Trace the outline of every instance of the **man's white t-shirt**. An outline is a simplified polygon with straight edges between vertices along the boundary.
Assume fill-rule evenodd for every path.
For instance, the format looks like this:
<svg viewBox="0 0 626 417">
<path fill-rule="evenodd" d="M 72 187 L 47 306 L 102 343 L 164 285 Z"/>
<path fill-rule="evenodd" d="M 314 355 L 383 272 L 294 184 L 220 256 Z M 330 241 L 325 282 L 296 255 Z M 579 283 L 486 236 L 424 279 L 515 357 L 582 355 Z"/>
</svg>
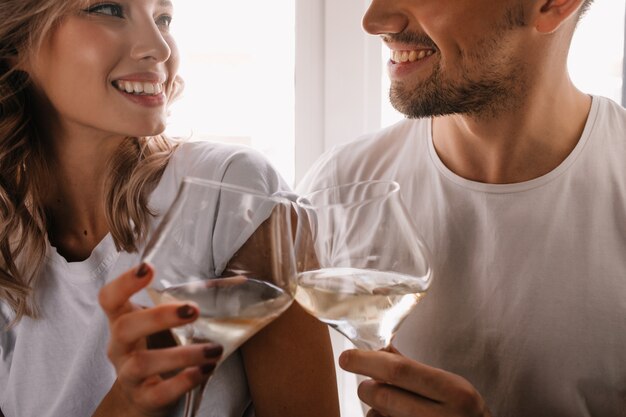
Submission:
<svg viewBox="0 0 626 417">
<path fill-rule="evenodd" d="M 10 331 L 0 330 L 0 409 L 6 417 L 87 417 L 91 416 L 116 379 L 115 370 L 107 358 L 106 351 L 109 335 L 107 319 L 98 304 L 98 291 L 107 282 L 140 263 L 140 253 L 117 252 L 111 235 L 107 235 L 97 246 L 87 260 L 80 262 L 68 262 L 49 245 L 37 294 L 43 316 L 39 319 L 24 318 Z M 192 142 L 179 145 L 172 157 L 158 185 L 151 195 L 149 207 L 157 213 L 150 227 L 154 229 L 173 201 L 183 177 L 190 176 L 233 184 L 269 194 L 285 191 L 289 188 L 267 161 L 258 153 L 248 148 L 205 142 Z M 209 380 L 198 417 L 250 417 L 254 415 L 245 372 L 239 352 L 235 352 L 218 369 Z M 211 265 L 224 265 L 237 249 L 234 240 L 241 240 L 241 230 L 237 230 L 237 223 L 223 219 L 213 232 L 213 249 L 207 253 Z M 140 305 L 153 305 L 144 291 L 132 299 Z M 9 310 L 0 304 L 4 317 L 0 313 L 0 326 L 10 315 Z"/>
<path fill-rule="evenodd" d="M 527 182 L 505 185 L 478 183 L 460 177 L 443 165 L 432 144 L 431 119 L 405 120 L 378 133 L 336 149 L 322 157 L 297 189 L 301 192 L 368 179 L 390 179 L 399 182 L 404 200 L 433 257 L 434 278 L 430 291 L 403 324 L 394 343 L 402 353 L 418 361 L 456 373 L 468 379 L 484 397 L 494 417 L 626 417 L 626 110 L 606 98 L 595 97 L 582 137 L 570 155 L 552 172 Z"/>
</svg>

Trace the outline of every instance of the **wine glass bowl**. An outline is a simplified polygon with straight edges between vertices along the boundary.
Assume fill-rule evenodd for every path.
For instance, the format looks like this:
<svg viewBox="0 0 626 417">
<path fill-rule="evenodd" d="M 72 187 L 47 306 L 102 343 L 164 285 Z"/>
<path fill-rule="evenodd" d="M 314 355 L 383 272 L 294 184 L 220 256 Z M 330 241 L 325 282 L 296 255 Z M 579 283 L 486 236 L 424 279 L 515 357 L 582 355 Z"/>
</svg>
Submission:
<svg viewBox="0 0 626 417">
<path fill-rule="evenodd" d="M 299 273 L 296 300 L 307 311 L 351 340 L 358 349 L 379 350 L 389 346 L 398 328 L 429 288 L 432 278 L 428 249 L 422 241 L 401 199 L 398 183 L 390 181 L 366 181 L 323 189 L 298 198 L 300 216 L 296 246 Z"/>
<path fill-rule="evenodd" d="M 185 177 L 174 201 L 150 239 L 143 254 L 143 260 L 154 266 L 155 275 L 147 291 L 155 304 L 178 302 L 194 303 L 199 309 L 199 318 L 189 325 L 171 329 L 178 344 L 215 342 L 221 344 L 224 350 L 218 366 L 233 352 L 262 328 L 276 318 L 291 305 L 295 291 L 296 270 L 291 225 L 291 201 L 280 196 L 266 195 L 257 191 L 219 182 Z M 185 417 L 194 416 L 201 397 L 199 388 L 188 396 L 185 408 Z"/>
</svg>

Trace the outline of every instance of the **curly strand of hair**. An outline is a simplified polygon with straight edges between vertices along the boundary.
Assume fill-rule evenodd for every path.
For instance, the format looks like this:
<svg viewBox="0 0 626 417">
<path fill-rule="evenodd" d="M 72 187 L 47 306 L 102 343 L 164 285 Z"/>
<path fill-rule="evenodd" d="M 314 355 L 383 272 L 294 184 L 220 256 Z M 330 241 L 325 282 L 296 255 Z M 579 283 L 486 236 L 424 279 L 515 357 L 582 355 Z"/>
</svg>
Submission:
<svg viewBox="0 0 626 417">
<path fill-rule="evenodd" d="M 13 310 L 15 315 L 12 325 L 25 315 L 36 317 L 37 309 L 32 301 L 32 290 L 38 268 L 45 254 L 45 230 L 42 226 L 44 222 L 40 210 L 35 210 L 29 188 L 30 176 L 26 168 L 32 155 L 30 144 L 34 133 L 27 104 L 27 78 L 18 71 L 7 71 L 3 68 L 3 75 L 0 79 L 0 162 L 0 237 L 0 297 L 5 300 Z"/>
<path fill-rule="evenodd" d="M 176 146 L 174 142 L 162 136 L 146 138 L 129 138 L 124 142 L 110 163 L 110 174 L 106 184 L 107 195 L 105 212 L 112 236 L 117 249 L 136 253 L 138 244 L 144 240 L 147 232 L 150 219 L 154 214 L 148 205 L 148 199 L 161 177 Z"/>
</svg>

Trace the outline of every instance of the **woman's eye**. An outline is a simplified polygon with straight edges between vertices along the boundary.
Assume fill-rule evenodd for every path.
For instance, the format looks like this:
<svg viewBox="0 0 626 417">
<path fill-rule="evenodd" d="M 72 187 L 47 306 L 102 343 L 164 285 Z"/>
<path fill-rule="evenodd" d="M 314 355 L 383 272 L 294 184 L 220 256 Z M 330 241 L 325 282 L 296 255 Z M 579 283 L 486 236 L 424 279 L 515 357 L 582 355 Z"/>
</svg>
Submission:
<svg viewBox="0 0 626 417">
<path fill-rule="evenodd" d="M 120 5 L 114 4 L 100 4 L 89 7 L 85 12 L 91 14 L 96 14 L 117 17 L 121 18 L 124 17 L 123 9 Z"/>
<path fill-rule="evenodd" d="M 166 28 L 169 28 L 173 19 L 171 15 L 167 15 L 166 14 L 159 16 L 155 21 L 158 26 Z"/>
</svg>

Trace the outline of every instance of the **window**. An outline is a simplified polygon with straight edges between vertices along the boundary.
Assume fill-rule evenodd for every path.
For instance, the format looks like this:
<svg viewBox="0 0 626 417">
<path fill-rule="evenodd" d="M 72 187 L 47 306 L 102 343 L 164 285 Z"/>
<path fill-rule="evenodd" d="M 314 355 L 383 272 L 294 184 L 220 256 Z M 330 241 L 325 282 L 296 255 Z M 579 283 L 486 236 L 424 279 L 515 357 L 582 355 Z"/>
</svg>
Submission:
<svg viewBox="0 0 626 417">
<path fill-rule="evenodd" d="M 293 0 L 273 0 L 271 9 L 263 2 L 256 0 L 230 0 L 222 2 L 209 2 L 189 0 L 177 0 L 172 31 L 179 46 L 181 57 L 180 73 L 186 84 L 182 97 L 173 106 L 167 133 L 172 136 L 188 137 L 192 140 L 212 140 L 245 144 L 258 149 L 268 157 L 289 183 L 294 183 L 294 110 L 295 8 Z"/>
<path fill-rule="evenodd" d="M 611 1 L 595 1 L 587 14 L 580 23 L 574 36 L 569 59 L 569 68 L 572 79 L 579 89 L 583 91 L 608 97 L 619 103 L 622 103 L 622 84 L 625 23 L 625 0 L 613 0 Z"/>
</svg>

